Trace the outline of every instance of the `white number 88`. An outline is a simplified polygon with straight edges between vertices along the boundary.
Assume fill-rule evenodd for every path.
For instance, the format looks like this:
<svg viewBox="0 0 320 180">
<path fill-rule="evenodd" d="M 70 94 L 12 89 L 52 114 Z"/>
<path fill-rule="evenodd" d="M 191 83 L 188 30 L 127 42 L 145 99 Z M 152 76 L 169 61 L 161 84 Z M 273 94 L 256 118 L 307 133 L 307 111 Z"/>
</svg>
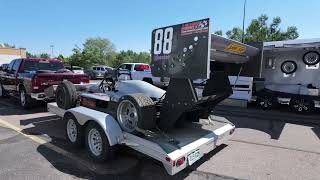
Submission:
<svg viewBox="0 0 320 180">
<path fill-rule="evenodd" d="M 164 30 L 160 29 L 156 30 L 155 35 L 154 48 L 154 54 L 157 55 L 161 54 L 162 51 L 164 55 L 165 54 L 170 54 L 172 49 L 172 44 L 173 32 L 173 28 L 171 27 L 169 27 L 165 29 L 164 34 L 163 31 Z"/>
</svg>

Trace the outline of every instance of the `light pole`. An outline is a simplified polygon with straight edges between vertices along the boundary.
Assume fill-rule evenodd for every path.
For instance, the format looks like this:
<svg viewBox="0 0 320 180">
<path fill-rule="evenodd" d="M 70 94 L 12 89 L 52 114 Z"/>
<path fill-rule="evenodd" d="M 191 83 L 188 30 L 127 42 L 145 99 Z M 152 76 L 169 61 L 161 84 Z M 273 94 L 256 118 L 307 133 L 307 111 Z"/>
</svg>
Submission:
<svg viewBox="0 0 320 180">
<path fill-rule="evenodd" d="M 50 45 L 51 49 L 51 58 L 55 57 L 54 56 L 54 45 Z"/>
<path fill-rule="evenodd" d="M 246 9 L 246 0 L 244 0 L 243 12 L 243 16 L 242 29 L 242 44 L 244 41 L 244 34 L 245 36 L 244 27 L 245 23 Z"/>
</svg>

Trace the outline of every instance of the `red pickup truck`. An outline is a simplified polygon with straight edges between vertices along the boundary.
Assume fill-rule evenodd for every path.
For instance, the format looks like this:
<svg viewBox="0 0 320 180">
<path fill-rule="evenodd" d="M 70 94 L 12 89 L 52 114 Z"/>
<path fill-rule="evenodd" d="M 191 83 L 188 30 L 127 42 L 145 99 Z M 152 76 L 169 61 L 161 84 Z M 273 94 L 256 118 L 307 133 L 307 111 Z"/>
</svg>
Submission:
<svg viewBox="0 0 320 180">
<path fill-rule="evenodd" d="M 70 81 L 75 84 L 89 83 L 89 77 L 84 74 L 77 74 L 73 73 L 65 68 L 63 64 L 60 60 L 49 59 L 35 58 L 26 58 L 22 59 L 16 59 L 12 61 L 6 68 L 0 71 L 0 96 L 3 97 L 9 95 L 20 98 L 20 103 L 22 107 L 27 108 L 31 107 L 37 100 L 48 101 L 51 99 L 46 96 L 44 92 L 46 88 L 48 88 L 53 85 L 58 85 L 61 81 L 66 80 Z"/>
</svg>

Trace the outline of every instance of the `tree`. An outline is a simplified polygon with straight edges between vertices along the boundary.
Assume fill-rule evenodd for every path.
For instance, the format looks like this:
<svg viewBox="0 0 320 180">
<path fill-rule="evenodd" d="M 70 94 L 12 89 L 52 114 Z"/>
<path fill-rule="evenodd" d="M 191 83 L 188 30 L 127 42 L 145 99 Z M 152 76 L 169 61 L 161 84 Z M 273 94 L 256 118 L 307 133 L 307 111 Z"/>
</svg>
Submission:
<svg viewBox="0 0 320 180">
<path fill-rule="evenodd" d="M 84 60 L 88 62 L 86 63 L 89 65 L 99 64 L 100 65 L 107 65 L 111 64 L 116 55 L 115 51 L 115 47 L 113 43 L 109 40 L 105 38 L 102 38 L 98 37 L 96 38 L 91 38 L 87 39 L 83 46 L 84 47 L 82 53 Z"/>
<path fill-rule="evenodd" d="M 257 18 L 258 19 L 253 19 L 249 25 L 246 29 L 244 36 L 244 42 L 247 43 L 252 42 L 273 41 L 277 41 L 295 39 L 299 37 L 299 34 L 296 26 L 289 26 L 286 30 L 286 31 L 281 30 L 280 25 L 282 21 L 280 17 L 277 17 L 273 18 L 272 22 L 268 25 L 268 19 L 269 19 L 267 15 L 264 14 Z M 241 42 L 243 33 L 242 29 L 238 27 L 234 27 L 233 29 L 226 32 L 227 37 Z"/>
<path fill-rule="evenodd" d="M 215 31 L 214 34 L 216 34 L 222 36 L 223 34 L 222 30 L 217 30 L 219 31 Z"/>
<path fill-rule="evenodd" d="M 50 57 L 51 56 L 47 53 L 42 53 L 38 56 L 41 58 L 49 59 Z"/>
<path fill-rule="evenodd" d="M 61 54 L 59 54 L 57 58 L 59 60 L 63 60 L 61 61 L 65 60 L 65 57 Z"/>
<path fill-rule="evenodd" d="M 126 50 L 128 51 L 120 51 L 120 53 L 118 53 L 115 59 L 111 65 L 114 67 L 116 67 L 123 63 L 150 63 L 151 59 L 150 53 L 146 52 L 143 52 L 137 53 L 131 50 Z"/>
</svg>

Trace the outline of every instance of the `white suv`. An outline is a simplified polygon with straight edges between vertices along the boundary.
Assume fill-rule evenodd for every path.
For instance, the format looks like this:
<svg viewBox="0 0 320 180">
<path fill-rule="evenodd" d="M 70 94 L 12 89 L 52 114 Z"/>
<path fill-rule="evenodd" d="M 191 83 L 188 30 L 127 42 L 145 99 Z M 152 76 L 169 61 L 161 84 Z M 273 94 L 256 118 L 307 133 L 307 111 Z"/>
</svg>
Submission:
<svg viewBox="0 0 320 180">
<path fill-rule="evenodd" d="M 149 64 L 141 63 L 123 63 L 125 64 L 121 64 L 117 69 L 120 75 L 118 76 L 119 80 L 130 80 L 128 79 L 135 80 L 142 80 L 159 87 L 164 87 L 168 86 L 169 82 L 169 78 L 161 77 L 163 78 L 152 76 L 151 71 Z"/>
</svg>

